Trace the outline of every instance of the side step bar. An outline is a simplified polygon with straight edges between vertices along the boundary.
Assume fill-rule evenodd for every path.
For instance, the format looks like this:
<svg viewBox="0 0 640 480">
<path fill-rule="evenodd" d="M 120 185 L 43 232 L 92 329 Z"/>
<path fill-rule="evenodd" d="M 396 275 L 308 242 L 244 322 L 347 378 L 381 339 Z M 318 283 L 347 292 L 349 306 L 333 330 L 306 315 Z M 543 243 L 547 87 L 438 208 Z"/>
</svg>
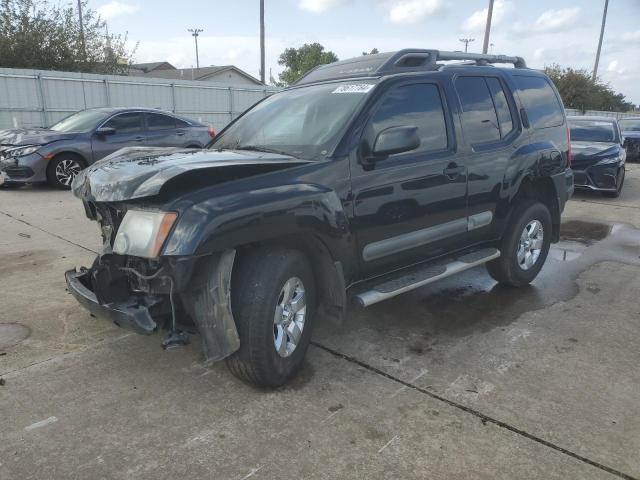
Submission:
<svg viewBox="0 0 640 480">
<path fill-rule="evenodd" d="M 403 272 L 397 272 L 395 277 L 385 277 L 377 284 L 372 285 L 369 290 L 354 295 L 354 299 L 362 306 L 366 307 L 395 296 L 434 282 L 500 257 L 500 250 L 493 248 L 486 248 L 463 255 L 456 258 L 451 258 L 440 262 L 417 266 Z"/>
</svg>

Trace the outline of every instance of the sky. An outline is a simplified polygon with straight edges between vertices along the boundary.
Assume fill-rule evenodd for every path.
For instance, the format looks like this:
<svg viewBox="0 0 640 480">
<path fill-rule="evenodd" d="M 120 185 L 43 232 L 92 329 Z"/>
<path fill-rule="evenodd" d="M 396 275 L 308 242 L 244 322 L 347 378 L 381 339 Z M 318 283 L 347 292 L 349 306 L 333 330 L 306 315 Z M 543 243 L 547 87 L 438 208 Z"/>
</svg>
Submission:
<svg viewBox="0 0 640 480">
<path fill-rule="evenodd" d="M 275 79 L 283 68 L 277 60 L 284 49 L 318 41 L 342 60 L 376 48 L 381 52 L 409 48 L 433 48 L 443 50 L 464 50 L 460 38 L 475 38 L 469 45 L 469 52 L 481 52 L 488 0 L 265 0 L 266 48 L 266 71 L 268 80 L 270 69 Z M 259 70 L 259 0 L 89 0 L 89 6 L 98 11 L 107 22 L 111 33 L 127 33 L 130 46 L 139 43 L 133 59 L 137 62 L 168 61 L 178 68 L 189 68 L 195 65 L 194 40 L 186 29 L 200 27 L 199 48 L 201 66 L 233 64 L 258 78 Z M 605 0 L 495 0 L 491 37 L 492 53 L 523 56 L 530 67 L 539 68 L 556 63 L 564 67 L 593 69 Z M 599 70 L 599 77 L 636 104 L 640 104 L 640 0 L 610 0 Z"/>
</svg>

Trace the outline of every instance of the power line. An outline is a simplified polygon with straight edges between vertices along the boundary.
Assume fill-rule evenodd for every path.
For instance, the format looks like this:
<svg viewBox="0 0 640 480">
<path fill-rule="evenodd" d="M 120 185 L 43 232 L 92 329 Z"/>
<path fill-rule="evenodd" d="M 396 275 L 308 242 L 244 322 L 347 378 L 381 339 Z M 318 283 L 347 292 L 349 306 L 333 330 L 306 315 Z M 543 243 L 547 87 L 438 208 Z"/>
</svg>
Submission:
<svg viewBox="0 0 640 480">
<path fill-rule="evenodd" d="M 203 30 L 198 28 L 194 28 L 192 29 L 188 29 L 188 33 L 189 31 L 195 39 L 196 60 L 196 67 L 199 68 L 199 62 L 198 41 L 198 37 L 201 32 L 203 32 Z"/>
<path fill-rule="evenodd" d="M 474 39 L 476 38 L 463 38 L 459 39 L 459 41 L 465 44 L 465 54 L 468 50 L 468 44 L 476 40 Z"/>
</svg>

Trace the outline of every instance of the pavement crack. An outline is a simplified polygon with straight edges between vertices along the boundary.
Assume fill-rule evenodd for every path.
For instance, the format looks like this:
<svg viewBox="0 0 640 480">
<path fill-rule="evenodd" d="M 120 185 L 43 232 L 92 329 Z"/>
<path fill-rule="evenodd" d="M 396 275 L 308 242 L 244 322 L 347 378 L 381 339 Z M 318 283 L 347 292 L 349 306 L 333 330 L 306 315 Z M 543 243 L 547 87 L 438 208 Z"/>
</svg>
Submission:
<svg viewBox="0 0 640 480">
<path fill-rule="evenodd" d="M 338 358 L 342 359 L 359 366 L 373 373 L 386 378 L 403 386 L 428 396 L 436 400 L 463 411 L 480 419 L 483 424 L 490 423 L 547 447 L 608 473 L 626 480 L 640 480 L 637 478 L 625 473 L 578 454 L 519 428 L 502 421 L 489 416 L 479 411 L 449 399 L 418 386 L 408 381 L 403 380 L 364 362 L 350 355 L 345 354 L 312 340 L 312 345 Z"/>
<path fill-rule="evenodd" d="M 582 203 L 590 203 L 609 206 L 628 208 L 635 209 L 640 209 L 640 206 L 628 205 L 616 203 L 604 202 L 597 201 L 591 200 L 576 200 Z"/>
<path fill-rule="evenodd" d="M 0 213 L 4 215 L 9 218 L 22 223 L 28 226 L 36 229 L 42 232 L 57 238 L 65 242 L 75 246 L 92 253 L 98 254 L 98 252 L 63 237 L 57 234 L 30 223 L 22 219 L 16 217 L 4 211 L 0 211 Z"/>
</svg>

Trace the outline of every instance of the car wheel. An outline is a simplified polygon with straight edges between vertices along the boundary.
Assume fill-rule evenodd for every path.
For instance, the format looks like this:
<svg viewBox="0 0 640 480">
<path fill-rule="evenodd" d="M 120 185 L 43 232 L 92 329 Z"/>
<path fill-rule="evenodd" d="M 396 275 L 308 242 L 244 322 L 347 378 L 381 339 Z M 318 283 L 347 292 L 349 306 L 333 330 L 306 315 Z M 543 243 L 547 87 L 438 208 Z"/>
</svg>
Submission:
<svg viewBox="0 0 640 480">
<path fill-rule="evenodd" d="M 76 175 L 84 168 L 84 161 L 79 157 L 72 154 L 62 154 L 53 158 L 50 162 L 47 168 L 47 179 L 50 186 L 60 189 L 65 189 L 67 190 L 71 188 L 71 184 Z"/>
<path fill-rule="evenodd" d="M 300 251 L 278 248 L 264 248 L 240 256 L 232 277 L 232 309 L 240 339 L 240 349 L 226 359 L 227 366 L 236 377 L 258 386 L 276 387 L 285 383 L 295 375 L 302 366 L 310 340 L 315 310 L 315 284 L 312 269 L 306 257 Z"/>
<path fill-rule="evenodd" d="M 610 192 L 602 192 L 602 193 L 605 197 L 614 198 L 618 198 L 620 195 L 624 184 L 625 176 L 625 169 L 626 168 L 622 167 L 619 172 L 617 178 L 617 184 L 616 191 Z"/>
<path fill-rule="evenodd" d="M 487 263 L 487 269 L 492 278 L 502 284 L 517 287 L 527 285 L 537 276 L 545 261 L 549 251 L 552 232 L 551 216 L 549 210 L 544 204 L 534 201 L 526 201 L 516 208 L 500 244 L 501 257 Z"/>
</svg>

